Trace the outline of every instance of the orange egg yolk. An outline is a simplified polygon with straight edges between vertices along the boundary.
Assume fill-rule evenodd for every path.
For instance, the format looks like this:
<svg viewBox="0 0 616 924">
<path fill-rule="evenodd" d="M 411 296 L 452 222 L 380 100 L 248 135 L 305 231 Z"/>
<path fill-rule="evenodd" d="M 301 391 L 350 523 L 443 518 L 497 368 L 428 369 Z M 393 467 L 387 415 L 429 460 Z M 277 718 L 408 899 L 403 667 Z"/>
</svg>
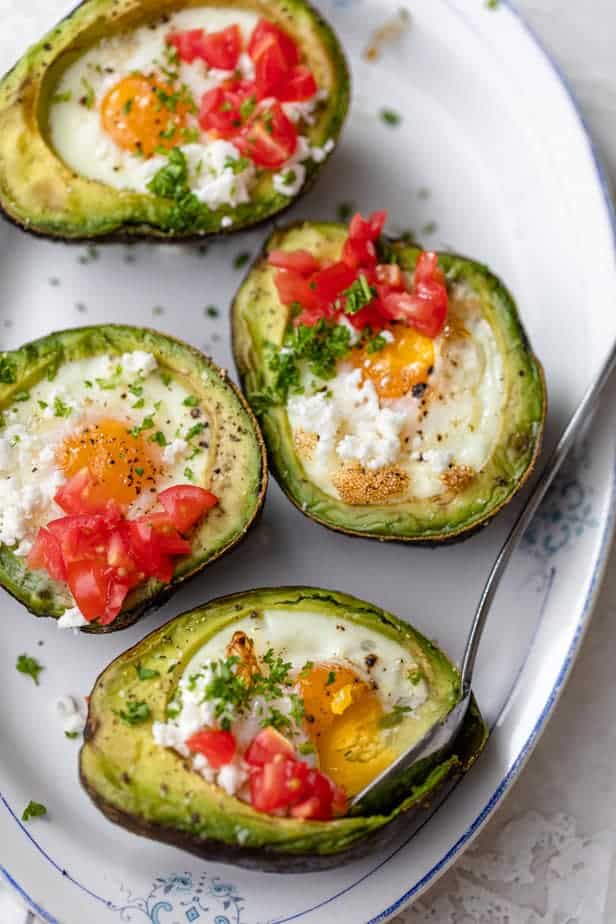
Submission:
<svg viewBox="0 0 616 924">
<path fill-rule="evenodd" d="M 126 423 L 115 419 L 105 418 L 69 435 L 60 446 L 57 455 L 57 463 L 68 479 L 86 466 L 97 483 L 92 499 L 96 502 L 103 502 L 112 499 L 123 505 L 132 503 L 144 491 L 154 491 L 159 470 L 153 448 L 146 443 L 141 435 L 135 436 L 131 434 Z"/>
<path fill-rule="evenodd" d="M 383 716 L 383 709 L 374 690 L 349 667 L 330 663 L 319 663 L 299 679 L 300 691 L 304 701 L 306 731 L 318 754 L 320 770 L 325 773 L 350 796 L 360 791 L 395 759 L 395 753 L 383 744 L 379 723 Z"/>
<path fill-rule="evenodd" d="M 118 146 L 132 153 L 140 153 L 149 158 L 160 147 L 169 149 L 178 145 L 181 140 L 179 131 L 186 126 L 187 104 L 178 99 L 173 109 L 164 103 L 165 98 L 173 96 L 173 88 L 158 79 L 138 74 L 126 76 L 111 88 L 102 100 L 100 110 L 102 127 Z"/>
<path fill-rule="evenodd" d="M 404 396 L 416 384 L 425 383 L 434 364 L 434 347 L 433 340 L 422 335 L 414 329 L 401 324 L 396 324 L 390 329 L 395 339 L 377 352 L 369 353 L 365 348 L 353 350 L 350 359 L 354 366 L 362 369 L 363 379 L 371 379 L 379 398 L 396 398 Z"/>
</svg>

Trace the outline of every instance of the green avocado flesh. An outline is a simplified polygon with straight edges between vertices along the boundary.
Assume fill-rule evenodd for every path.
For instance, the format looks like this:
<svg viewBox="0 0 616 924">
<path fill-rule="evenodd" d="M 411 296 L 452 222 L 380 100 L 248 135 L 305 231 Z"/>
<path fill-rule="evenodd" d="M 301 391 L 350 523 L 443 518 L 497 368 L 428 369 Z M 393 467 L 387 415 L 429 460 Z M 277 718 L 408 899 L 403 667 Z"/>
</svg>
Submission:
<svg viewBox="0 0 616 924">
<path fill-rule="evenodd" d="M 52 146 L 50 128 L 50 109 L 64 102 L 56 90 L 65 70 L 100 40 L 133 30 L 181 10 L 206 7 L 250 11 L 275 23 L 291 35 L 299 47 L 302 61 L 311 69 L 324 96 L 311 125 L 302 124 L 301 131 L 311 146 L 322 148 L 327 142 L 336 143 L 349 102 L 349 74 L 340 44 L 331 29 L 304 0 L 288 0 L 283 5 L 265 0 L 226 0 L 222 2 L 198 0 L 85 0 L 23 56 L 0 83 L 0 205 L 8 217 L 26 230 L 52 237 L 78 240 L 109 237 L 139 237 L 170 238 L 202 236 L 242 229 L 264 220 L 281 211 L 312 184 L 321 166 L 314 158 L 305 162 L 306 177 L 295 196 L 283 195 L 274 188 L 271 169 L 262 171 L 251 190 L 250 201 L 234 206 L 226 205 L 210 209 L 204 204 L 186 215 L 172 198 L 115 187 L 81 175 L 63 162 Z M 100 156 L 92 150 L 92 158 Z"/>
<path fill-rule="evenodd" d="M 468 769 L 486 743 L 487 730 L 474 702 L 450 757 L 438 765 L 417 768 L 401 797 L 380 814 L 323 821 L 302 820 L 262 813 L 203 778 L 176 751 L 156 745 L 152 735 L 152 721 L 166 722 L 167 710 L 188 663 L 203 646 L 241 620 L 272 619 L 278 612 L 280 621 L 302 619 L 302 628 L 293 635 L 311 637 L 315 622 L 324 617 L 345 629 L 345 637 L 371 632 L 383 637 L 382 645 L 395 642 L 405 650 L 421 671 L 429 693 L 420 713 L 429 724 L 446 714 L 459 696 L 459 674 L 446 656 L 405 622 L 380 609 L 348 595 L 313 588 L 293 587 L 250 591 L 221 598 L 170 621 L 113 661 L 100 675 L 91 694 L 85 740 L 80 757 L 80 780 L 95 803 L 110 819 L 142 835 L 173 843 L 202 857 L 258 869 L 301 872 L 339 865 L 387 842 L 400 827 L 408 832 L 413 819 L 418 819 L 430 803 Z M 129 725 L 120 716 L 137 703 L 146 720 Z M 275 651 L 283 657 L 291 647 Z M 332 652 L 322 651 L 325 660 Z"/>
<path fill-rule="evenodd" d="M 259 431 L 253 416 L 238 390 L 208 358 L 190 346 L 156 331 L 120 325 L 103 325 L 57 332 L 0 356 L 0 409 L 5 427 L 11 417 L 8 408 L 22 409 L 31 389 L 53 388 L 59 374 L 70 368 L 69 364 L 98 357 L 112 359 L 137 350 L 152 354 L 158 363 L 155 375 L 172 399 L 174 389 L 182 389 L 192 395 L 190 402 L 198 403 L 202 421 L 207 419 L 209 447 L 201 470 L 202 486 L 214 492 L 220 502 L 194 529 L 189 538 L 192 546 L 191 554 L 177 558 L 172 580 L 168 585 L 152 578 L 136 586 L 127 596 L 122 610 L 110 625 L 89 624 L 83 631 L 92 632 L 114 631 L 132 624 L 151 607 L 161 605 L 180 584 L 236 545 L 245 534 L 262 506 L 267 481 L 265 453 Z M 58 618 L 74 604 L 66 585 L 52 580 L 44 570 L 29 570 L 25 557 L 15 555 L 15 546 L 0 545 L 0 584 L 35 615 Z M 116 396 L 114 391 L 91 391 L 92 382 L 84 382 L 83 394 L 93 418 L 113 415 L 101 409 L 106 395 Z M 182 461 L 175 483 L 188 483 L 187 471 Z M 50 423 L 70 428 L 70 421 L 57 413 Z M 116 399 L 133 401 L 129 386 Z M 174 420 L 164 421 L 172 428 Z"/>
<path fill-rule="evenodd" d="M 335 223 L 303 223 L 274 232 L 236 295 L 232 311 L 234 356 L 244 390 L 262 425 L 272 472 L 292 502 L 308 516 L 329 527 L 348 533 L 383 539 L 433 543 L 462 538 L 489 521 L 513 497 L 528 476 L 539 453 L 546 409 L 546 399 L 542 368 L 531 349 L 512 298 L 501 282 L 482 264 L 448 253 L 439 254 L 439 264 L 445 273 L 449 297 L 448 325 L 435 341 L 434 364 L 426 370 L 417 405 L 405 404 L 409 430 L 402 430 L 395 474 L 407 486 L 377 493 L 392 470 L 384 467 L 381 481 L 359 463 L 352 476 L 359 475 L 360 494 L 345 494 L 336 479 L 346 464 L 331 451 L 326 483 L 318 482 L 310 454 L 322 438 L 319 432 L 308 433 L 314 442 L 305 453 L 300 441 L 306 435 L 291 424 L 290 401 L 262 400 L 277 388 L 271 357 L 280 353 L 289 329 L 291 311 L 280 302 L 274 280 L 276 270 L 266 262 L 269 251 L 305 249 L 322 261 L 339 259 L 347 228 Z M 456 421 L 452 402 L 444 435 L 433 433 L 429 453 L 420 454 L 414 438 L 424 439 L 433 407 L 443 400 L 443 390 L 446 402 L 457 400 L 456 391 L 473 403 L 475 417 Z M 454 383 L 467 374 L 464 360 L 455 360 L 450 343 L 468 345 L 478 356 L 476 367 L 497 370 L 480 381 L 482 391 L 447 385 L 448 391 L 439 387 L 442 368 Z M 413 244 L 382 239 L 386 262 L 397 262 L 411 277 L 421 250 Z M 468 426 L 468 437 L 458 428 L 450 460 L 438 469 L 431 459 L 441 453 L 452 427 Z M 317 380 L 303 386 L 302 399 L 323 392 L 331 398 L 334 379 Z M 481 439 L 481 458 L 474 468 L 463 464 L 466 443 Z M 464 328 L 462 311 L 472 311 L 473 327 Z M 429 474 L 428 488 L 419 489 L 424 472 Z M 367 356 L 370 361 L 387 354 L 387 349 Z M 349 353 L 336 366 L 336 377 L 347 360 Z M 353 424 L 351 411 L 340 426 Z M 490 406 L 496 393 L 499 404 Z M 338 429 L 337 440 L 347 431 Z M 491 427 L 488 437 L 482 428 Z"/>
</svg>

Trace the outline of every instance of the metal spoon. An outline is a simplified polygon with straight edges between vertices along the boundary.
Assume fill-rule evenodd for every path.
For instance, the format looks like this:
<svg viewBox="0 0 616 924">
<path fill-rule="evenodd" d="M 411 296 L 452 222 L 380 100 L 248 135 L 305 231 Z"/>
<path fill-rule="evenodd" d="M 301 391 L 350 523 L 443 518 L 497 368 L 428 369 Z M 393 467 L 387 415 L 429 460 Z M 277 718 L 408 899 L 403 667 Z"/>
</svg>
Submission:
<svg viewBox="0 0 616 924">
<path fill-rule="evenodd" d="M 447 756 L 462 725 L 470 703 L 472 678 L 479 646 L 490 609 L 501 579 L 515 549 L 583 427 L 588 422 L 616 364 L 616 342 L 595 379 L 587 390 L 536 482 L 524 507 L 518 516 L 491 569 L 478 604 L 465 647 L 461 669 L 460 698 L 443 720 L 434 724 L 421 739 L 401 755 L 352 799 L 349 810 L 351 814 L 368 814 L 383 811 L 383 805 L 390 802 L 397 785 L 405 784 L 404 775 L 420 761 L 428 761 L 432 764 Z"/>
</svg>

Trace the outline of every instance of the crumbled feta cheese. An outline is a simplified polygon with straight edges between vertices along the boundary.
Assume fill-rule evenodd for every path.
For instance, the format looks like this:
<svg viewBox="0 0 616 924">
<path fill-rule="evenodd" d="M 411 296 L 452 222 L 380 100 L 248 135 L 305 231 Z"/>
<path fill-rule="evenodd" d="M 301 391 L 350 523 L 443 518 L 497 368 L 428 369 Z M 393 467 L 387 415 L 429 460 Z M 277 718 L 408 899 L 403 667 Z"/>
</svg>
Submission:
<svg viewBox="0 0 616 924">
<path fill-rule="evenodd" d="M 241 74 L 243 79 L 250 81 L 255 80 L 255 68 L 254 63 L 250 55 L 245 52 L 242 52 L 239 58 L 237 67 Z"/>
<path fill-rule="evenodd" d="M 217 777 L 217 784 L 230 795 L 234 795 L 242 786 L 248 778 L 248 774 L 246 770 L 242 765 L 240 761 L 234 761 L 220 768 Z"/>
<path fill-rule="evenodd" d="M 14 551 L 14 554 L 19 557 L 27 557 L 32 549 L 33 545 L 32 541 L 28 539 L 22 539 L 18 546 Z"/>
<path fill-rule="evenodd" d="M 56 622 L 57 628 L 61 629 L 72 628 L 79 628 L 88 625 L 88 622 L 85 617 L 78 608 L 76 606 L 66 609 Z"/>
<path fill-rule="evenodd" d="M 198 144 L 190 144 L 182 147 L 188 163 L 190 185 L 194 195 L 210 209 L 216 209 L 224 205 L 234 206 L 250 201 L 250 188 L 255 176 L 255 169 L 253 163 L 248 161 L 240 171 L 232 165 L 239 161 L 241 155 L 238 149 L 229 141 L 218 139 L 206 145 Z"/>
<path fill-rule="evenodd" d="M 272 179 L 274 190 L 280 194 L 291 197 L 296 196 L 303 186 L 306 176 L 306 168 L 300 163 L 294 163 L 287 166 L 280 172 L 273 174 Z"/>
<path fill-rule="evenodd" d="M 394 335 L 390 330 L 384 329 L 379 332 L 379 334 L 385 341 L 389 343 L 394 342 Z"/>
<path fill-rule="evenodd" d="M 147 352 L 138 350 L 123 354 L 120 358 L 120 363 L 123 373 L 128 376 L 135 375 L 145 376 L 149 374 L 157 368 L 158 364 L 155 356 Z"/>
<path fill-rule="evenodd" d="M 55 706 L 56 710 L 61 719 L 64 731 L 69 733 L 82 732 L 85 726 L 86 720 L 85 714 L 80 702 L 77 702 L 71 695 L 65 695 L 57 699 Z"/>
<path fill-rule="evenodd" d="M 313 146 L 311 149 L 311 156 L 315 163 L 320 163 L 324 161 L 329 153 L 334 149 L 335 143 L 332 139 L 328 139 L 322 147 Z"/>
<path fill-rule="evenodd" d="M 222 220 L 221 221 L 221 227 L 223 228 L 227 228 L 232 226 L 233 222 L 232 218 L 229 216 L 223 216 Z"/>
<path fill-rule="evenodd" d="M 188 447 L 187 441 L 181 438 L 176 438 L 164 447 L 163 454 L 163 460 L 165 464 L 172 465 L 185 453 Z"/>
<path fill-rule="evenodd" d="M 424 462 L 428 463 L 433 471 L 437 474 L 443 474 L 453 462 L 453 453 L 447 450 L 435 449 L 429 449 L 422 452 Z"/>
</svg>

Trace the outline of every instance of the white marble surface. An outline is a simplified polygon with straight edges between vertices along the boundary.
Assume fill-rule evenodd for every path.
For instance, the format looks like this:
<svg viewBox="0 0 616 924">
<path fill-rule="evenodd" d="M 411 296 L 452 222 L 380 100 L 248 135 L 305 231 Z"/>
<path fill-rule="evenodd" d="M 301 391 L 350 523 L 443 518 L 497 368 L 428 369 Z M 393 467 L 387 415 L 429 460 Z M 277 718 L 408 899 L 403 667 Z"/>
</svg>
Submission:
<svg viewBox="0 0 616 924">
<path fill-rule="evenodd" d="M 616 633 L 616 550 L 613 551 L 593 621 L 571 678 L 549 727 L 512 793 L 472 848 L 419 902 L 397 919 L 397 924 L 609 924 L 616 919 L 616 876 L 613 871 L 616 842 L 616 783 L 612 767 L 616 758 L 616 690 L 612 641 Z M 517 4 L 561 66 L 578 97 L 616 188 L 616 0 L 518 0 Z M 5 31 L 6 22 L 32 24 L 34 8 L 42 9 L 39 0 L 23 0 L 18 12 L 15 0 L 0 0 L 3 28 L 0 32 L 0 54 L 15 39 Z M 0 892 L 0 924 L 23 924 L 27 918 L 11 896 Z"/>
</svg>

